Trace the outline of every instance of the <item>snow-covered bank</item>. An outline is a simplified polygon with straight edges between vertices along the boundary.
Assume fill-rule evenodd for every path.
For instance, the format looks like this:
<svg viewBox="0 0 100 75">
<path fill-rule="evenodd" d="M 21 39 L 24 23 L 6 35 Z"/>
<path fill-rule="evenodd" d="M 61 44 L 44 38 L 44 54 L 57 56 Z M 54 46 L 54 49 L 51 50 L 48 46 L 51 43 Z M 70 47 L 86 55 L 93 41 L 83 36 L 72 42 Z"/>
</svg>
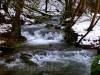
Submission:
<svg viewBox="0 0 100 75">
<path fill-rule="evenodd" d="M 9 29 L 13 26 L 10 24 L 0 24 L 0 35 L 3 33 L 6 33 L 12 31 Z M 6 42 L 5 40 L 1 39 L 0 40 L 0 44 L 2 44 Z M 0 36 L 1 37 L 3 38 L 4 37 Z"/>
<path fill-rule="evenodd" d="M 13 26 L 10 24 L 0 24 L 0 34 L 3 33 L 5 33 L 11 31 L 10 28 Z"/>
<path fill-rule="evenodd" d="M 89 45 L 93 47 L 100 47 L 99 43 L 100 45 L 99 39 L 100 41 L 100 22 L 99 20 L 97 24 L 90 33 L 84 38 L 80 44 L 83 45 Z M 77 41 L 84 35 L 85 35 L 89 26 L 91 22 L 91 18 L 87 15 L 83 16 L 76 22 L 76 24 L 72 27 L 76 33 L 78 33 L 79 36 Z"/>
</svg>

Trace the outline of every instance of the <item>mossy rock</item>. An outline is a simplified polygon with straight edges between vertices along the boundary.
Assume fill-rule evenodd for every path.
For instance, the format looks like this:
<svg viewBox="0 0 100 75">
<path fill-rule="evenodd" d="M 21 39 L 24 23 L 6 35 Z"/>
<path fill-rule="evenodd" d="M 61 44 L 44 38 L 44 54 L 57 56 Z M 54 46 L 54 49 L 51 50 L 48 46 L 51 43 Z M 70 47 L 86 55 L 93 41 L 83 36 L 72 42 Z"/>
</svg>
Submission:
<svg viewBox="0 0 100 75">
<path fill-rule="evenodd" d="M 91 68 L 91 75 L 100 75 L 100 64 L 98 64 L 98 63 L 100 59 L 100 54 L 98 57 L 97 55 L 92 63 Z"/>
<path fill-rule="evenodd" d="M 14 58 L 6 58 L 5 62 L 8 63 L 12 63 L 10 62 L 14 61 Z"/>
<path fill-rule="evenodd" d="M 28 54 L 21 53 L 21 54 L 20 58 L 24 61 L 23 62 L 29 65 L 37 66 L 37 64 L 30 60 L 30 57 L 29 59 Z"/>
<path fill-rule="evenodd" d="M 45 27 L 47 28 L 51 28 L 55 26 L 51 24 L 47 24 Z"/>
<path fill-rule="evenodd" d="M 17 40 L 19 42 L 25 42 L 27 39 L 23 36 L 19 36 Z"/>
</svg>

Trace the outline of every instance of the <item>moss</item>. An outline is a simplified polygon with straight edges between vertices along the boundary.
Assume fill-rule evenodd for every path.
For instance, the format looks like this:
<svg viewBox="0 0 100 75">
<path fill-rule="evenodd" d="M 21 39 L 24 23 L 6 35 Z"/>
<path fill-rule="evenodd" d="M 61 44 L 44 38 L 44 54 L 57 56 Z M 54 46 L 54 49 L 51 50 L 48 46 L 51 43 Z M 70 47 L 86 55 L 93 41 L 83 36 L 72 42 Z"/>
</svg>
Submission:
<svg viewBox="0 0 100 75">
<path fill-rule="evenodd" d="M 27 54 L 24 54 L 22 52 L 20 58 L 27 64 L 37 66 L 37 64 L 36 64 L 28 58 Z"/>
<path fill-rule="evenodd" d="M 91 68 L 91 75 L 100 75 L 100 64 L 98 64 L 98 62 L 100 59 L 100 54 L 98 57 L 97 55 L 92 63 Z"/>
<path fill-rule="evenodd" d="M 51 28 L 55 26 L 51 24 L 47 24 L 45 27 L 47 28 Z"/>
<path fill-rule="evenodd" d="M 10 63 L 15 60 L 12 58 L 6 58 L 5 62 L 8 63 Z"/>
</svg>

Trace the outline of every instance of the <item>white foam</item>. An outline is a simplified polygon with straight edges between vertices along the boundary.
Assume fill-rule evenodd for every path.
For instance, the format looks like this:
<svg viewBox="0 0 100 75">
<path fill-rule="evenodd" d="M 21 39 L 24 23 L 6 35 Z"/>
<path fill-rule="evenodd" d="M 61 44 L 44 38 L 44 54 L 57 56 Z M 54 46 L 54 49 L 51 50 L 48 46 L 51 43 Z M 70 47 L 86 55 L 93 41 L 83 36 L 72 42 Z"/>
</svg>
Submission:
<svg viewBox="0 0 100 75">
<path fill-rule="evenodd" d="M 26 37 L 27 39 L 27 43 L 29 44 L 36 45 L 47 44 L 56 43 L 60 43 L 63 38 L 63 33 L 59 33 L 55 32 L 54 34 L 54 32 L 50 32 L 44 35 L 44 37 L 40 32 L 42 31 L 40 30 L 36 31 L 34 33 L 34 35 L 33 35 L 26 31 L 22 32 L 22 35 Z M 53 39 L 48 39 L 49 37 Z"/>
<path fill-rule="evenodd" d="M 67 60 L 70 60 L 78 62 L 85 64 L 90 65 L 91 60 L 92 56 L 92 53 L 88 51 L 83 50 L 81 51 L 63 51 L 65 52 L 59 51 L 50 51 L 46 53 L 48 54 L 44 55 L 37 55 L 37 54 L 33 56 L 33 58 L 29 60 L 31 60 L 41 66 L 43 66 L 44 62 L 60 62 L 64 64 L 67 62 L 69 61 Z M 69 56 L 69 54 L 70 54 L 70 55 Z"/>
</svg>

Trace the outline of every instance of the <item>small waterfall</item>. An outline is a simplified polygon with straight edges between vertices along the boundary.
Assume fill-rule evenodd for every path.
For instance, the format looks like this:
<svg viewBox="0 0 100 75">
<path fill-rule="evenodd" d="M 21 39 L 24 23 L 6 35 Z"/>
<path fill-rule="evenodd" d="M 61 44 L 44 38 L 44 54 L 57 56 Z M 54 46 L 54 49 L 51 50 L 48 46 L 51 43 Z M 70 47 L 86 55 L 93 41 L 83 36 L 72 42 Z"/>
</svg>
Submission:
<svg viewBox="0 0 100 75">
<path fill-rule="evenodd" d="M 30 44 L 36 45 L 45 44 L 59 43 L 63 40 L 63 33 L 62 32 L 58 32 L 54 31 L 44 28 L 32 27 L 34 28 L 29 28 L 27 29 L 26 27 L 26 30 L 22 30 L 22 35 L 26 37 L 27 39 L 27 43 Z"/>
<path fill-rule="evenodd" d="M 93 53 L 89 51 L 83 50 L 79 51 L 48 51 L 47 50 L 46 55 L 37 55 L 37 54 L 32 56 L 34 57 L 31 59 L 29 60 L 31 60 L 39 65 L 43 65 L 43 63 L 48 61 L 49 62 L 60 62 L 64 64 L 68 61 L 70 60 L 73 61 L 87 65 L 90 65 L 91 59 L 93 57 Z"/>
</svg>

